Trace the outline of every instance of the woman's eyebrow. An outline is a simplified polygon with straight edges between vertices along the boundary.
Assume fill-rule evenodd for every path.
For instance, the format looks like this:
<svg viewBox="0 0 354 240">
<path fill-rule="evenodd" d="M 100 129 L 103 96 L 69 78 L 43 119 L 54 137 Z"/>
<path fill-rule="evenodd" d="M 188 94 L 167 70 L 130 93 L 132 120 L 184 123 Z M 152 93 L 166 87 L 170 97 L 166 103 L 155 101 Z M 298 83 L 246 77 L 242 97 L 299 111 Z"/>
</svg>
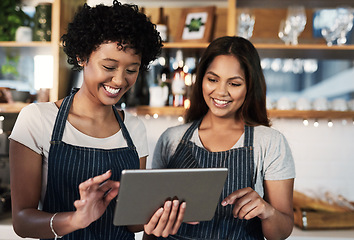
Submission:
<svg viewBox="0 0 354 240">
<path fill-rule="evenodd" d="M 119 60 L 114 59 L 110 58 L 104 58 L 103 61 L 109 61 L 119 63 Z M 134 62 L 129 65 L 136 65 L 140 66 L 142 64 L 138 62 Z"/>
<path fill-rule="evenodd" d="M 235 76 L 227 79 L 230 80 L 240 79 L 244 81 L 244 78 L 240 76 Z M 219 77 L 220 76 L 215 73 L 211 71 L 209 71 L 204 74 L 209 74 L 219 78 Z"/>
</svg>

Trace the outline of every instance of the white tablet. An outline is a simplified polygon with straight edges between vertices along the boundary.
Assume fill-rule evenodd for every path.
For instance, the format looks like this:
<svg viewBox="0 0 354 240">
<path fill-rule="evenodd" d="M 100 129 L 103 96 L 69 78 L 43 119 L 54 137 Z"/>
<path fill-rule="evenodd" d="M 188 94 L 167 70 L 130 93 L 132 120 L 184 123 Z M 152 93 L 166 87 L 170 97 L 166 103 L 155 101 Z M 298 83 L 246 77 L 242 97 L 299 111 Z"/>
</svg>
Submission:
<svg viewBox="0 0 354 240">
<path fill-rule="evenodd" d="M 164 203 L 167 199 L 177 197 L 180 201 L 185 201 L 187 205 L 184 217 L 184 222 L 203 221 L 212 220 L 227 176 L 228 168 L 194 168 L 192 169 L 163 169 L 141 170 L 123 170 L 122 172 L 119 191 L 115 210 L 115 214 L 113 223 L 118 226 L 125 225 L 135 225 L 146 224 L 152 216 Z"/>
</svg>

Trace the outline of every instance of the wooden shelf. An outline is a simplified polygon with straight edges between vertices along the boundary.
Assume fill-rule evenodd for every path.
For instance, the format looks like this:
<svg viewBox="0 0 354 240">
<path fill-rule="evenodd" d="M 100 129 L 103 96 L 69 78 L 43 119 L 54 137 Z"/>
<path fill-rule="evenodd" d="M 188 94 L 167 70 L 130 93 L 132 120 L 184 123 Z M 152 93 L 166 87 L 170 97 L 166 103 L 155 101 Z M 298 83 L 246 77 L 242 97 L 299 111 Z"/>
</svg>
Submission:
<svg viewBox="0 0 354 240">
<path fill-rule="evenodd" d="M 277 110 L 273 109 L 268 111 L 269 117 L 272 118 L 289 118 L 312 119 L 354 119 L 354 111 L 315 111 L 313 110 L 309 111 L 287 110 Z M 136 107 L 128 110 L 135 113 L 138 115 L 149 115 L 154 116 L 152 115 L 157 114 L 160 116 L 184 116 L 186 110 L 182 107 L 159 107 L 141 106 Z"/>
<path fill-rule="evenodd" d="M 298 1 L 290 0 L 266 0 L 268 1 L 260 0 L 234 0 L 232 1 L 236 1 L 236 6 L 239 7 L 244 7 L 265 8 L 287 8 L 287 7 L 295 4 L 298 5 L 302 5 L 306 7 L 307 8 L 337 8 L 335 7 L 346 5 L 353 6 L 353 1 L 351 0 L 334 0 L 336 1 L 330 0 L 296 0 Z"/>
<path fill-rule="evenodd" d="M 296 45 L 274 44 L 266 44 L 256 43 L 255 46 L 259 52 L 261 59 L 266 57 L 271 58 L 305 58 L 328 59 L 354 59 L 354 45 L 332 46 L 330 47 L 324 44 L 302 44 Z"/>
<path fill-rule="evenodd" d="M 138 107 L 130 109 L 128 110 L 135 113 L 138 115 L 149 115 L 154 116 L 152 115 L 157 114 L 160 116 L 184 116 L 185 112 L 185 108 L 183 107 L 167 107 L 169 106 L 163 107 L 158 107 L 142 106 L 138 106 Z"/>
<path fill-rule="evenodd" d="M 0 47 L 51 47 L 52 45 L 52 43 L 50 42 L 42 42 L 36 41 L 28 42 L 24 42 L 6 41 L 0 41 Z"/>
<path fill-rule="evenodd" d="M 277 110 L 273 109 L 268 111 L 269 117 L 272 118 L 288 118 L 311 119 L 326 119 L 330 120 L 337 119 L 354 119 L 354 111 L 315 111 L 313 110 L 309 111 L 287 110 Z M 162 107 L 138 106 L 136 107 L 127 109 L 129 112 L 144 116 L 147 115 L 154 116 L 152 115 L 157 114 L 160 116 L 184 116 L 185 112 L 185 107 L 168 107 L 170 106 Z M 28 105 L 28 103 L 17 102 L 12 104 L 0 103 L 0 112 L 9 113 L 18 113 L 24 107 Z"/>
<path fill-rule="evenodd" d="M 269 117 L 272 118 L 290 118 L 311 119 L 326 119 L 330 120 L 337 119 L 354 119 L 354 111 L 313 111 L 315 110 L 308 111 L 288 110 L 268 110 Z"/>
<path fill-rule="evenodd" d="M 331 59 L 354 59 L 354 45 L 332 46 L 330 47 L 324 44 L 309 44 L 289 45 L 273 43 L 254 43 L 259 53 L 261 58 L 302 58 Z M 164 43 L 164 49 L 206 49 L 209 43 L 195 43 L 173 42 Z"/>
<path fill-rule="evenodd" d="M 185 49 L 204 49 L 208 47 L 209 43 L 201 43 L 197 42 L 193 43 L 189 42 L 165 42 L 167 43 L 162 43 L 164 44 L 163 48 L 172 49 L 180 49 L 178 48 Z"/>
</svg>

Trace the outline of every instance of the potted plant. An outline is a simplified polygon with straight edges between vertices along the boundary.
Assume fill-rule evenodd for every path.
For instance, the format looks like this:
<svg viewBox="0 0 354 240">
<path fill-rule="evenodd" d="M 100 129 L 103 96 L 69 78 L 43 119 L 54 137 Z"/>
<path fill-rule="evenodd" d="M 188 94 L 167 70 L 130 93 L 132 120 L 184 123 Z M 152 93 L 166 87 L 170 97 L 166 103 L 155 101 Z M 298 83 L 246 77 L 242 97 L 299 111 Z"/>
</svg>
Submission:
<svg viewBox="0 0 354 240">
<path fill-rule="evenodd" d="M 0 3 L 0 41 L 14 41 L 15 39 L 16 30 L 21 26 L 30 26 L 31 24 L 31 18 L 24 12 L 22 10 L 20 6 L 21 1 L 19 0 L 1 0 Z"/>
</svg>

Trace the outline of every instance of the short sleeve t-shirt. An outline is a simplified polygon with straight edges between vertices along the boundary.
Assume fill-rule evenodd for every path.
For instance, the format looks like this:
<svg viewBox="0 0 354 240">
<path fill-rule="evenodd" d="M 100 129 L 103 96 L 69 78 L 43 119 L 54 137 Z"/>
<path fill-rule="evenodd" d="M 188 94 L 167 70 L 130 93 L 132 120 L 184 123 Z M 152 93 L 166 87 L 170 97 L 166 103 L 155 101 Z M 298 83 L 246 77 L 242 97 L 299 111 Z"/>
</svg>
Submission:
<svg viewBox="0 0 354 240">
<path fill-rule="evenodd" d="M 44 103 L 39 103 L 31 104 L 23 108 L 19 114 L 13 129 L 9 138 L 22 144 L 39 154 L 43 156 L 42 167 L 42 190 L 41 199 L 44 199 L 46 189 L 48 165 L 48 157 L 51 137 L 56 117 L 58 112 L 58 108 L 54 102 L 48 102 Z M 105 149 L 109 149 L 125 147 L 128 146 L 123 136 L 122 131 L 119 131 L 113 135 L 106 138 L 97 138 L 89 136 L 79 131 L 67 121 L 64 132 L 62 141 L 72 145 Z M 138 118 L 127 112 L 124 112 L 124 122 L 132 139 L 140 158 L 148 155 L 148 148 L 146 130 L 142 121 Z"/>
<path fill-rule="evenodd" d="M 255 168 L 254 173 L 256 177 L 255 189 L 259 195 L 263 197 L 264 193 L 263 186 L 263 180 L 281 180 L 295 178 L 295 166 L 290 147 L 284 135 L 278 131 L 270 127 L 260 126 L 256 126 L 254 129 L 254 141 L 253 145 L 254 153 L 254 164 Z M 169 128 L 161 135 L 156 145 L 152 162 L 152 168 L 166 168 L 179 143 L 187 129 L 190 127 L 191 123 L 181 125 Z M 190 140 L 198 146 L 203 148 L 203 145 L 199 137 L 198 130 L 196 128 Z M 243 147 L 244 141 L 244 133 L 237 142 L 232 148 L 236 148 Z"/>
</svg>

